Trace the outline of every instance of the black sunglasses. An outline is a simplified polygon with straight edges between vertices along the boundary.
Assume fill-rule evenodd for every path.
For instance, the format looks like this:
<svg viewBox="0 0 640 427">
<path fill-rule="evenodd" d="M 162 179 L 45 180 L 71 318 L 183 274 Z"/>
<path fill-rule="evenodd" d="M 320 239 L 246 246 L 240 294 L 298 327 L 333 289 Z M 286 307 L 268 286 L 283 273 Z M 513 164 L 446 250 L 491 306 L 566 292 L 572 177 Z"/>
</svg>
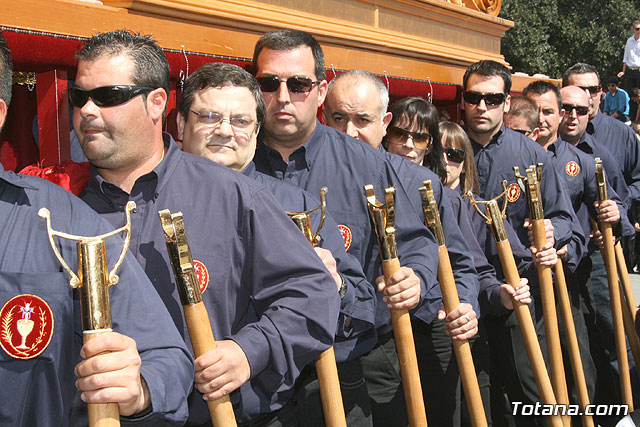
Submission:
<svg viewBox="0 0 640 427">
<path fill-rule="evenodd" d="M 562 108 L 567 114 L 571 114 L 572 110 L 575 110 L 577 115 L 582 116 L 587 115 L 589 110 L 588 106 L 578 106 L 570 104 L 562 104 Z"/>
<path fill-rule="evenodd" d="M 425 132 L 411 132 L 401 128 L 393 126 L 388 127 L 388 136 L 389 134 L 388 143 L 395 145 L 404 145 L 407 141 L 409 137 L 411 137 L 413 144 L 416 149 L 424 150 L 427 149 L 431 142 L 432 137 L 429 133 Z"/>
<path fill-rule="evenodd" d="M 464 161 L 465 157 L 465 153 L 463 149 L 453 148 L 447 148 L 444 150 L 448 160 L 454 162 L 458 163 L 462 163 Z"/>
<path fill-rule="evenodd" d="M 512 128 L 511 130 L 515 131 L 516 132 L 520 133 L 526 136 L 527 135 L 534 131 L 536 129 L 524 129 Z"/>
<path fill-rule="evenodd" d="M 110 107 L 119 105 L 124 103 L 136 96 L 141 94 L 149 92 L 157 88 L 142 86 L 118 85 L 112 86 L 104 86 L 89 90 L 85 90 L 81 89 L 76 86 L 72 87 L 69 92 L 70 101 L 74 107 L 81 108 L 86 104 L 89 98 L 99 107 Z"/>
<path fill-rule="evenodd" d="M 307 93 L 311 91 L 314 85 L 320 83 L 319 81 L 313 81 L 309 78 L 296 76 L 290 77 L 286 80 L 282 80 L 276 76 L 265 76 L 261 77 L 256 77 L 262 91 L 269 93 L 278 91 L 282 82 L 286 83 L 288 90 L 292 93 Z"/>
<path fill-rule="evenodd" d="M 506 93 L 488 93 L 484 94 L 476 92 L 468 91 L 463 91 L 463 98 L 466 102 L 470 104 L 477 105 L 484 99 L 486 106 L 494 106 L 499 105 L 505 102 L 506 98 Z"/>
<path fill-rule="evenodd" d="M 600 85 L 597 85 L 593 86 L 577 86 L 584 90 L 589 92 L 591 96 L 593 96 L 597 94 L 601 89 L 601 87 Z"/>
</svg>

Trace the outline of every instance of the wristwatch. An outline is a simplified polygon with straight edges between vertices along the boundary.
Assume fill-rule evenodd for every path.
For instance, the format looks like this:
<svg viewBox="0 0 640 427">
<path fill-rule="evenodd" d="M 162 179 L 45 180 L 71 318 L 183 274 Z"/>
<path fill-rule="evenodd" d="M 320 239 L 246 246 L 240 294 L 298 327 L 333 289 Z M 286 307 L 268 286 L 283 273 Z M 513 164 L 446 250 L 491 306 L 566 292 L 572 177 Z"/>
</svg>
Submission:
<svg viewBox="0 0 640 427">
<path fill-rule="evenodd" d="M 342 283 L 338 292 L 339 292 L 340 299 L 341 298 L 343 298 L 346 293 L 347 289 L 347 284 L 343 276 L 341 274 L 340 276 L 342 280 Z"/>
</svg>

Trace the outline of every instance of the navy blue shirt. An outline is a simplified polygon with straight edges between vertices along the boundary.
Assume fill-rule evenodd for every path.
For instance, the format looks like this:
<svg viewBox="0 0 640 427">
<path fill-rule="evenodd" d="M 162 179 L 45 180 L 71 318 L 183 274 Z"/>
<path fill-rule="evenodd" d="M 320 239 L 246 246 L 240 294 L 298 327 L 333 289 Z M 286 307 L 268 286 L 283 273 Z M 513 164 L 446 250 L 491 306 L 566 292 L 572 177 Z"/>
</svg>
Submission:
<svg viewBox="0 0 640 427">
<path fill-rule="evenodd" d="M 319 235 L 322 239 L 318 246 L 331 251 L 336 263 L 338 273 L 343 277 L 347 285 L 345 294 L 341 299 L 340 313 L 334 346 L 336 361 L 343 362 L 352 359 L 369 351 L 375 346 L 377 339 L 374 326 L 375 318 L 376 290 L 373 284 L 368 282 L 357 259 L 351 255 L 346 253 L 344 241 L 337 224 L 328 211 Z M 284 210 L 292 212 L 300 212 L 315 208 L 321 204 L 318 200 L 302 189 L 264 174 L 256 172 L 254 163 L 250 163 L 241 173 L 259 181 L 273 194 Z M 320 210 L 311 213 L 310 219 L 314 232 L 320 221 Z"/>
<path fill-rule="evenodd" d="M 316 122 L 316 126 L 310 138 L 289 156 L 287 164 L 278 152 L 259 142 L 254 160 L 257 171 L 298 186 L 313 194 L 317 194 L 323 186 L 328 187 L 327 200 L 328 210 L 336 221 L 352 239 L 347 252 L 358 258 L 368 280 L 372 283 L 382 274 L 380 252 L 374 230 L 370 221 L 363 185 L 370 184 L 374 186 L 378 201 L 384 201 L 384 189 L 390 186 L 396 186 L 396 238 L 400 263 L 413 269 L 421 280 L 421 302 L 413 314 L 427 323 L 430 319 L 421 317 L 419 308 L 423 305 L 431 306 L 435 301 L 427 301 L 426 297 L 437 284 L 436 278 L 437 262 L 437 245 L 433 236 L 418 219 L 396 173 L 383 154 L 364 143 L 341 132 Z M 380 335 L 390 332 L 392 328 L 389 310 L 381 300 L 382 296 L 379 292 L 376 312 L 376 327 Z"/>
<path fill-rule="evenodd" d="M 241 347 L 248 359 L 251 370 L 250 380 L 230 395 L 238 422 L 248 421 L 261 413 L 273 412 L 283 406 L 293 393 L 293 385 L 302 368 L 333 344 L 338 316 L 339 298 L 333 279 L 302 234 L 261 184 L 225 167 L 204 158 L 182 152 L 171 138 L 165 134 L 166 156 L 152 171 L 138 178 L 129 194 L 105 180 L 92 167 L 92 177 L 82 197 L 92 207 L 112 223 L 121 223 L 123 216 L 123 208 L 128 200 L 136 201 L 137 209 L 132 215 L 133 227 L 131 249 L 153 283 L 186 341 L 188 334 L 166 247 L 166 242 L 158 214 L 158 210 L 182 211 L 193 259 L 199 261 L 207 269 L 210 280 L 203 296 L 216 340 L 231 339 Z M 195 389 L 189 400 L 189 423 L 199 424 L 209 419 L 208 408 Z"/>
<path fill-rule="evenodd" d="M 53 314 L 53 333 L 49 345 L 37 357 L 30 359 L 15 359 L 0 348 L 0 424 L 10 426 L 84 426 L 88 424 L 87 405 L 80 400 L 80 393 L 75 386 L 74 366 L 81 361 L 80 352 L 83 342 L 79 296 L 69 285 L 70 277 L 63 270 L 50 245 L 45 221 L 38 217 L 38 210 L 44 206 L 51 211 L 51 222 L 54 230 L 76 235 L 96 236 L 114 229 L 111 225 L 69 192 L 42 179 L 5 172 L 0 165 L 0 303 L 0 308 L 17 295 L 30 294 L 45 300 Z M 159 423 L 182 424 L 187 416 L 186 400 L 193 382 L 193 362 L 166 309 L 145 274 L 131 254 L 127 254 L 118 272 L 121 281 L 110 289 L 110 296 L 113 330 L 134 339 L 142 361 L 141 372 L 149 388 L 153 412 L 137 419 L 121 417 L 122 424 L 153 425 Z M 61 254 L 73 271 L 78 272 L 76 241 L 56 238 L 56 244 Z M 118 235 L 105 240 L 109 269 L 113 266 L 124 245 Z"/>
<path fill-rule="evenodd" d="M 390 153 L 382 148 L 382 152 L 386 153 L 387 159 L 397 173 L 408 195 L 419 221 L 424 221 L 424 214 L 422 206 L 422 199 L 418 189 L 423 186 L 424 181 L 431 180 L 434 196 L 438 207 L 447 248 L 460 301 L 471 304 L 476 314 L 479 310 L 478 301 L 478 289 L 477 274 L 469 248 L 466 243 L 457 221 L 453 213 L 449 198 L 443 195 L 443 186 L 438 176 L 431 170 L 407 160 L 398 155 Z M 435 304 L 430 307 L 422 306 L 420 310 L 426 310 L 424 317 L 433 320 L 436 316 L 440 305 Z M 435 287 L 434 292 L 434 298 L 442 298 L 440 287 Z"/>
<path fill-rule="evenodd" d="M 604 169 L 609 183 L 625 206 L 627 210 L 631 208 L 631 200 L 629 190 L 624 177 L 621 166 L 611 153 L 602 143 L 598 141 L 586 131 L 579 142 L 575 147 L 588 154 L 594 159 L 597 157 L 602 160 Z"/>
<path fill-rule="evenodd" d="M 597 212 L 593 204 L 598 201 L 598 187 L 595 172 L 595 159 L 560 138 L 548 147 L 548 152 L 558 173 L 564 180 L 581 227 L 580 233 L 575 233 L 569 248 L 565 261 L 573 272 L 585 253 L 585 249 L 592 229 L 589 218 L 597 219 Z M 616 202 L 620 211 L 622 224 L 628 228 L 632 227 L 626 218 L 625 206 L 607 181 L 608 197 Z"/>
<path fill-rule="evenodd" d="M 621 166 L 625 180 L 629 188 L 630 197 L 634 203 L 640 202 L 640 143 L 633 130 L 628 126 L 616 119 L 598 112 L 598 114 L 588 123 L 586 132 L 592 135 L 608 149 Z"/>
<path fill-rule="evenodd" d="M 558 177 L 544 149 L 522 134 L 506 128 L 503 124 L 499 131 L 485 147 L 472 139 L 480 186 L 480 196 L 485 199 L 491 199 L 503 191 L 502 183 L 505 179 L 511 190 L 506 193 L 509 201 L 506 212 L 507 220 L 516 232 L 522 244 L 526 247 L 530 246 L 527 231 L 523 226 L 525 218 L 529 217 L 527 198 L 523 188 L 517 185 L 509 186 L 516 181 L 513 167 L 518 166 L 522 175 L 526 174 L 526 167 L 543 163 L 543 179 L 541 185 L 545 218 L 550 219 L 554 227 L 555 247 L 559 249 L 569 242 L 572 233 L 571 222 L 576 219 L 568 196 L 564 193 Z"/>
</svg>

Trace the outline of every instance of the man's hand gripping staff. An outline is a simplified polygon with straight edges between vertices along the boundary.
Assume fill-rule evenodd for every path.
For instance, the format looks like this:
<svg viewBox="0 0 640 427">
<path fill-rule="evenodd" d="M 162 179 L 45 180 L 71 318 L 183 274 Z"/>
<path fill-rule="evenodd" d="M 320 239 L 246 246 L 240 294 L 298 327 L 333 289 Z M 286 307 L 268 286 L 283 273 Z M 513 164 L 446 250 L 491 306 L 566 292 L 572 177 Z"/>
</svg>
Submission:
<svg viewBox="0 0 640 427">
<path fill-rule="evenodd" d="M 438 244 L 438 266 L 437 277 L 440 284 L 443 303 L 447 313 L 451 313 L 460 303 L 454 277 L 441 223 L 437 203 L 434 196 L 431 181 L 427 180 L 419 190 L 421 195 L 424 215 L 427 226 L 435 236 Z M 474 427 L 487 426 L 487 422 L 474 365 L 470 346 L 467 340 L 453 340 L 453 347 L 462 381 L 469 412 Z"/>
<path fill-rule="evenodd" d="M 208 314 L 201 295 L 199 284 L 185 230 L 181 211 L 172 215 L 168 209 L 159 211 L 171 263 L 182 305 L 194 353 L 195 359 L 216 348 L 216 344 L 213 334 Z M 207 401 L 213 427 L 236 427 L 236 422 L 234 412 L 228 394 L 216 399 Z"/>
<path fill-rule="evenodd" d="M 485 219 L 487 224 L 491 225 L 498 252 L 498 254 L 507 283 L 515 289 L 521 281 L 504 225 L 504 215 L 507 201 L 506 198 L 502 210 L 499 208 L 497 200 L 506 195 L 506 180 L 503 184 L 504 191 L 494 199 L 487 201 L 476 201 L 471 193 L 468 193 L 472 204 Z M 556 400 L 546 367 L 531 315 L 528 306 L 512 298 L 512 302 L 524 341 L 528 356 L 535 378 L 538 390 L 543 404 L 556 405 Z M 563 423 L 560 415 L 548 416 L 549 424 L 553 427 L 562 427 Z M 486 214 L 479 209 L 479 203 L 486 206 Z"/>
<path fill-rule="evenodd" d="M 410 317 L 408 309 L 391 309 L 391 317 L 401 371 L 402 380 L 407 407 L 410 427 L 427 426 L 426 414 L 422 392 Z M 366 195 L 369 212 L 377 236 L 382 259 L 382 265 L 385 284 L 389 284 L 399 275 L 404 276 L 398 257 L 395 239 L 395 205 L 394 201 L 395 191 L 393 187 L 385 189 L 385 203 L 381 204 L 376 199 L 373 185 L 365 185 L 364 190 Z"/>
<path fill-rule="evenodd" d="M 327 427 L 346 427 L 346 420 L 335 357 L 334 347 L 330 347 L 317 357 L 315 361 L 324 415 L 325 421 Z M 286 212 L 309 241 L 315 247 L 321 240 L 319 232 L 323 225 L 326 215 L 326 199 L 327 187 L 322 187 L 320 191 L 320 198 L 321 204 L 315 208 L 302 212 Z M 319 209 L 321 213 L 320 221 L 314 233 L 311 223 L 310 214 Z M 331 271 L 332 275 L 335 273 Z"/>
</svg>

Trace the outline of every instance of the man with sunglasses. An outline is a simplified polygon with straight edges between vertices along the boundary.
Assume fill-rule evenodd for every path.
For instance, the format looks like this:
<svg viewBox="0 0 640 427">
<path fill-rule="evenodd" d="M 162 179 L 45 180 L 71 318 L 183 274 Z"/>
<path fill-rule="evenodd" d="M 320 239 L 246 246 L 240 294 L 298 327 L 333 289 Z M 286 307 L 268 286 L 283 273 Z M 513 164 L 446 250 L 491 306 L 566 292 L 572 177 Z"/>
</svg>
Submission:
<svg viewBox="0 0 640 427">
<path fill-rule="evenodd" d="M 78 293 L 70 287 L 70 279 L 52 250 L 44 220 L 38 217 L 39 209 L 45 207 L 51 211 L 51 226 L 56 231 L 85 236 L 101 235 L 113 231 L 113 226 L 69 192 L 44 180 L 7 171 L 0 167 L 0 311 L 3 332 L 0 336 L 0 416 L 1 424 L 15 426 L 87 426 L 87 403 L 117 403 L 122 425 L 183 424 L 187 416 L 186 399 L 191 388 L 193 367 L 188 352 L 167 311 L 139 264 L 128 253 L 118 271 L 120 282 L 110 289 L 112 331 L 102 333 L 84 344 Z M 6 118 L 11 96 L 12 61 L 7 44 L 0 33 L 0 131 Z M 55 238 L 56 247 L 74 272 L 79 270 L 76 241 Z M 108 265 L 112 268 L 122 249 L 123 241 L 116 236 L 105 240 Z M 20 321 L 31 321 L 32 331 L 20 342 Z M 154 334 L 154 327 L 164 331 L 161 337 Z"/>
<path fill-rule="evenodd" d="M 120 223 L 123 217 L 123 207 L 128 200 L 134 200 L 138 207 L 132 215 L 133 238 L 130 250 L 144 267 L 186 341 L 190 342 L 171 268 L 164 235 L 158 216 L 158 210 L 182 211 L 194 262 L 198 266 L 200 286 L 218 347 L 195 359 L 195 386 L 189 398 L 189 425 L 203 425 L 210 421 L 206 402 L 230 394 L 238 422 L 270 423 L 292 395 L 295 381 L 302 369 L 332 344 L 338 318 L 339 298 L 333 279 L 307 241 L 266 190 L 258 183 L 200 157 L 182 152 L 170 136 L 161 132 L 168 94 L 169 66 L 162 50 L 151 38 L 123 31 L 94 35 L 77 53 L 79 64 L 73 94 L 73 123 L 86 156 L 92 164 L 92 176 L 82 198 L 111 222 Z M 239 126 L 245 132 L 244 122 L 219 119 L 221 126 Z"/>
<path fill-rule="evenodd" d="M 613 402 L 620 388 L 616 386 L 618 380 L 617 369 L 613 362 L 617 358 L 614 339 L 606 272 L 599 248 L 591 241 L 588 247 L 591 257 L 591 274 L 587 286 L 582 288 L 583 308 L 590 344 L 590 352 L 597 371 L 595 386 L 595 400 L 599 403 Z M 628 220 L 627 214 L 631 202 L 628 189 L 620 166 L 611 153 L 598 141 L 586 131 L 589 120 L 588 115 L 590 98 L 587 92 L 577 86 L 564 86 L 561 92 L 565 114 L 558 129 L 562 138 L 593 159 L 597 157 L 602 159 L 608 181 L 624 205 L 620 207 L 621 224 L 623 236 L 634 234 L 634 230 Z M 625 257 L 632 257 L 634 252 L 628 252 L 629 248 L 625 248 Z M 633 364 L 633 358 L 628 358 Z"/>
<path fill-rule="evenodd" d="M 502 181 L 508 182 L 506 218 L 518 235 L 523 246 L 530 247 L 538 262 L 541 256 L 533 247 L 526 196 L 515 178 L 513 167 L 518 166 L 521 172 L 531 165 L 543 164 L 543 179 L 541 185 L 547 235 L 547 248 L 554 247 L 558 249 L 569 243 L 572 233 L 572 222 L 575 218 L 570 202 L 555 170 L 544 150 L 525 136 L 504 126 L 504 113 L 509 112 L 510 104 L 511 74 L 505 66 L 495 61 L 485 60 L 471 65 L 464 74 L 462 106 L 468 133 L 474 150 L 480 186 L 480 196 L 488 200 L 503 192 Z M 492 351 L 492 356 L 501 358 L 504 369 L 501 373 L 504 380 L 509 400 L 526 402 L 532 404 L 540 401 L 535 382 L 515 316 L 511 314 L 505 319 L 491 319 L 486 324 L 497 348 L 503 349 L 498 353 Z M 544 341 L 544 329 L 539 302 L 539 288 L 531 280 L 538 336 Z M 533 425 L 539 421 L 531 417 L 516 417 L 517 425 Z M 512 352 L 503 352 L 507 348 Z"/>
<path fill-rule="evenodd" d="M 536 104 L 528 98 L 522 95 L 512 95 L 511 98 L 510 108 L 508 112 L 504 114 L 504 122 L 506 127 L 524 135 L 535 141 L 536 141 L 540 132 L 540 128 L 538 126 L 538 108 Z"/>
<path fill-rule="evenodd" d="M 437 245 L 433 236 L 414 212 L 395 172 L 382 155 L 366 145 L 334 129 L 320 124 L 316 117 L 318 108 L 323 104 L 327 88 L 323 52 L 317 41 L 309 34 L 295 30 L 280 30 L 263 35 L 255 46 L 252 66 L 265 98 L 267 109 L 265 121 L 254 162 L 258 171 L 296 185 L 316 195 L 322 186 L 328 186 L 327 202 L 328 210 L 339 224 L 348 245 L 347 251 L 358 258 L 369 281 L 378 284 L 376 323 L 378 346 L 363 359 L 365 378 L 375 377 L 382 382 L 378 393 L 367 385 L 370 395 L 377 394 L 380 404 L 398 403 L 399 410 L 386 411 L 382 408 L 376 413 L 376 398 L 372 399 L 374 423 L 377 415 L 393 418 L 389 422 L 404 426 L 408 423 L 395 349 L 389 310 L 399 308 L 412 310 L 413 315 L 419 317 L 437 303 L 423 298 L 436 285 Z M 385 283 L 382 277 L 381 261 L 375 234 L 370 220 L 363 188 L 367 184 L 373 185 L 380 201 L 383 189 L 396 184 L 396 239 L 402 268 Z M 302 86 L 296 82 L 310 83 Z M 375 367 L 370 363 L 373 356 Z"/>
<path fill-rule="evenodd" d="M 604 102 L 603 113 L 619 120 L 626 124 L 629 120 L 629 104 L 630 98 L 628 93 L 623 89 L 618 87 L 618 77 L 611 77 L 607 79 L 607 84 L 608 92 L 606 93 Z"/>
<path fill-rule="evenodd" d="M 328 125 L 364 142 L 384 154 L 397 173 L 410 199 L 418 217 L 423 216 L 422 203 L 418 190 L 426 179 L 431 181 L 440 212 L 444 232 L 461 303 L 459 307 L 447 315 L 436 307 L 429 317 L 431 321 L 424 323 L 425 318 L 413 321 L 414 333 L 424 399 L 429 423 L 437 425 L 452 425 L 456 407 L 455 392 L 457 382 L 457 371 L 451 348 L 451 342 L 445 335 L 445 331 L 459 339 L 469 339 L 477 333 L 478 288 L 475 270 L 469 249 L 461 232 L 449 200 L 445 195 L 440 179 L 434 172 L 398 155 L 387 152 L 382 145 L 392 113 L 387 112 L 389 97 L 388 90 L 378 77 L 366 70 L 350 70 L 337 75 L 329 84 L 324 113 Z M 401 128 L 392 128 L 395 140 L 412 141 L 416 149 L 423 143 L 425 152 L 430 148 L 431 137 L 429 133 L 407 131 Z M 452 326 L 461 322 L 470 323 L 469 329 L 451 330 Z M 433 381 L 435 377 L 441 374 L 444 365 L 448 374 L 442 381 Z M 430 299 L 442 299 L 438 288 L 434 288 Z M 465 322 L 467 314 L 473 322 Z"/>
</svg>

